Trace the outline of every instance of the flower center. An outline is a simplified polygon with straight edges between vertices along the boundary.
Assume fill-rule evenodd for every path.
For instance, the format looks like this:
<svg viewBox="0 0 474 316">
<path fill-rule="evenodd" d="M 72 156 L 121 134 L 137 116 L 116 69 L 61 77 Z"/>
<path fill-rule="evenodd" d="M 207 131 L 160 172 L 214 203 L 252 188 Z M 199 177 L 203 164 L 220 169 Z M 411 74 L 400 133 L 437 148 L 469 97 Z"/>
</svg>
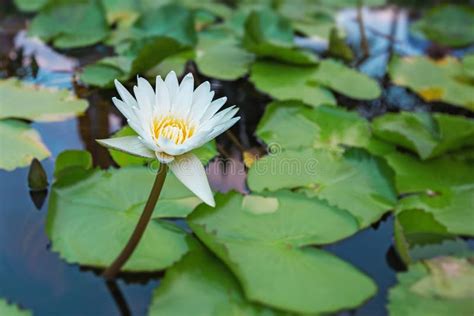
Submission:
<svg viewBox="0 0 474 316">
<path fill-rule="evenodd" d="M 176 144 L 181 144 L 187 139 L 191 137 L 195 133 L 195 128 L 190 123 L 183 119 L 177 118 L 170 116 L 166 116 L 164 117 L 157 118 L 153 121 L 152 130 L 154 139 L 157 140 L 161 137 L 164 137 L 172 141 Z"/>
</svg>

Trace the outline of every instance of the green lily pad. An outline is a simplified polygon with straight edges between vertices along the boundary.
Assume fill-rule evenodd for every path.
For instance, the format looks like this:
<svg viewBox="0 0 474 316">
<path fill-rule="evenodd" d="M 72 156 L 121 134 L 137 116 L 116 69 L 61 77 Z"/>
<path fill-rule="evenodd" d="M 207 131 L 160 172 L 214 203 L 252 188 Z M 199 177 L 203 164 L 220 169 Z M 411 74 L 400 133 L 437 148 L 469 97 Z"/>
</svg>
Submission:
<svg viewBox="0 0 474 316">
<path fill-rule="evenodd" d="M 389 300 L 388 309 L 391 316 L 411 316 L 426 315 L 435 316 L 458 315 L 472 315 L 474 312 L 474 294 L 472 290 L 472 282 L 474 282 L 474 268 L 472 263 L 468 259 L 449 257 L 438 257 L 410 266 L 408 272 L 398 273 L 398 279 L 399 283 L 389 291 Z"/>
<path fill-rule="evenodd" d="M 403 58 L 395 57 L 391 61 L 389 67 L 389 73 L 395 84 L 407 87 L 414 91 L 426 101 L 442 101 L 457 106 L 466 108 L 470 110 L 474 110 L 474 102 L 472 96 L 474 93 L 474 85 L 470 84 L 461 78 L 464 76 L 462 64 L 454 58 L 449 57 L 439 61 L 435 61 L 425 57 L 407 57 Z"/>
<path fill-rule="evenodd" d="M 90 85 L 102 87 L 113 87 L 114 80 L 117 79 L 121 81 L 125 81 L 129 78 L 131 70 L 132 59 L 127 57 L 119 56 L 114 57 L 106 57 L 100 60 L 93 64 L 86 66 L 80 76 L 80 80 L 85 83 Z"/>
<path fill-rule="evenodd" d="M 249 71 L 250 65 L 254 59 L 254 55 L 239 47 L 238 42 L 232 38 L 223 40 L 208 39 L 201 36 L 197 47 L 196 58 L 195 60 L 200 72 L 206 76 L 222 80 L 235 80 L 243 76 Z"/>
<path fill-rule="evenodd" d="M 274 102 L 267 106 L 264 115 L 260 121 L 255 134 L 266 143 L 272 146 L 278 146 L 285 149 L 295 149 L 311 147 L 316 148 L 326 148 L 338 151 L 342 150 L 341 145 L 364 147 L 368 144 L 370 137 L 370 128 L 368 122 L 356 113 L 347 111 L 341 108 L 323 105 L 316 108 L 309 108 L 300 102 L 290 101 L 282 101 L 278 102 Z"/>
<path fill-rule="evenodd" d="M 437 192 L 446 191 L 448 188 L 453 189 L 466 187 L 467 188 L 471 187 L 474 183 L 474 166 L 470 163 L 456 157 L 447 155 L 426 161 L 422 161 L 411 155 L 394 152 L 384 156 L 390 166 L 395 172 L 395 179 L 397 190 L 400 194 L 405 193 L 428 192 L 426 191 Z"/>
<path fill-rule="evenodd" d="M 105 11 L 107 21 L 109 25 L 117 24 L 129 27 L 138 18 L 140 14 L 139 10 L 139 6 L 136 1 L 132 0 L 100 0 L 103 6 Z"/>
<path fill-rule="evenodd" d="M 466 54 L 463 59 L 462 61 L 463 67 L 463 71 L 466 76 L 472 78 L 474 78 L 474 54 Z"/>
<path fill-rule="evenodd" d="M 88 105 L 87 101 L 79 99 L 68 91 L 41 87 L 23 83 L 15 78 L 12 79 L 0 80 L 0 118 L 18 118 L 44 122 L 59 121 L 71 118 L 84 112 Z"/>
<path fill-rule="evenodd" d="M 226 264 L 239 280 L 248 299 L 281 309 L 299 313 L 310 313 L 329 312 L 357 306 L 376 292 L 375 284 L 366 276 L 347 263 L 322 250 L 305 246 L 334 242 L 353 233 L 358 229 L 356 221 L 348 212 L 339 209 L 317 199 L 310 199 L 301 194 L 281 191 L 270 196 L 278 198 L 279 206 L 276 212 L 256 214 L 242 209 L 243 197 L 235 193 L 217 196 L 217 208 L 199 207 L 189 218 L 189 224 L 198 237 Z"/>
<path fill-rule="evenodd" d="M 469 248 L 467 244 L 453 234 L 449 233 L 447 228 L 436 219 L 433 214 L 417 208 L 399 210 L 394 223 L 394 234 L 395 246 L 401 258 L 407 265 L 422 259 L 427 259 L 442 255 L 455 255 L 466 252 Z"/>
<path fill-rule="evenodd" d="M 149 310 L 149 316 L 159 315 L 180 316 L 184 315 L 203 316 L 213 316 L 236 315 L 264 316 L 280 315 L 281 313 L 251 302 L 245 298 L 238 282 L 225 265 L 202 246 L 198 245 L 192 249 L 177 263 L 167 270 L 165 276 L 160 285 L 154 292 Z"/>
<path fill-rule="evenodd" d="M 184 45 L 193 46 L 197 41 L 197 37 L 194 25 L 194 15 L 187 9 L 179 5 L 171 3 L 160 7 L 156 9 L 146 10 L 134 25 L 139 30 L 139 34 L 144 37 L 157 36 L 165 36 L 174 39 Z"/>
<path fill-rule="evenodd" d="M 393 174 L 383 161 L 359 149 L 348 150 L 342 154 L 336 154 L 320 149 L 305 149 L 300 151 L 288 150 L 266 156 L 256 161 L 249 170 L 247 183 L 252 191 L 259 192 L 266 190 L 274 191 L 284 188 L 292 189 L 299 188 L 311 196 L 316 196 L 321 199 L 325 199 L 331 204 L 347 210 L 357 218 L 361 227 L 365 227 L 378 220 L 384 213 L 395 205 L 397 197 L 392 180 Z"/>
<path fill-rule="evenodd" d="M 10 304 L 4 299 L 0 299 L 0 315 L 5 316 L 30 316 L 33 314 L 29 311 L 20 309 L 17 305 Z"/>
<path fill-rule="evenodd" d="M 474 23 L 474 10 L 471 6 L 464 5 L 446 4 L 436 6 L 429 10 L 422 18 L 422 19 L 413 24 L 413 29 L 421 32 L 430 40 L 437 43 L 451 47 L 459 47 L 466 46 L 474 42 L 474 30 L 472 26 Z"/>
<path fill-rule="evenodd" d="M 266 57 L 293 64 L 306 65 L 311 65 L 317 63 L 318 59 L 316 55 L 308 51 L 296 47 L 293 42 L 293 31 L 289 21 L 275 13 L 269 10 L 257 12 L 252 12 L 247 18 L 245 22 L 245 31 L 243 41 L 243 46 L 249 51 L 254 53 L 260 57 Z"/>
<path fill-rule="evenodd" d="M 18 9 L 22 11 L 28 12 L 32 12 L 37 11 L 47 4 L 49 0 L 14 0 L 14 2 Z"/>
<path fill-rule="evenodd" d="M 329 88 L 342 94 L 354 99 L 369 100 L 378 98 L 381 94 L 380 87 L 376 81 L 366 75 L 348 67 L 341 63 L 331 59 L 326 59 L 321 62 L 314 75 L 314 79 L 321 85 Z"/>
<path fill-rule="evenodd" d="M 452 155 L 447 155 L 427 161 L 421 161 L 409 155 L 398 153 L 392 153 L 385 156 L 388 163 L 394 170 L 398 193 L 415 193 L 402 199 L 397 208 L 398 212 L 409 210 L 420 210 L 431 214 L 437 222 L 446 227 L 446 231 L 452 234 L 473 235 L 474 231 L 471 224 L 474 213 L 472 208 L 474 192 L 474 164 Z"/>
<path fill-rule="evenodd" d="M 89 0 L 52 0 L 42 7 L 38 15 L 32 21 L 28 32 L 33 36 L 38 36 L 46 41 L 52 41 L 54 45 L 59 48 L 70 48 L 87 46 L 97 43 L 105 38 L 108 33 L 108 27 L 102 7 L 99 1 Z"/>
<path fill-rule="evenodd" d="M 352 61 L 354 58 L 354 54 L 352 50 L 342 37 L 339 36 L 337 28 L 333 27 L 330 32 L 328 52 L 330 56 L 342 59 L 346 61 Z"/>
<path fill-rule="evenodd" d="M 67 150 L 62 152 L 57 156 L 55 164 L 54 173 L 55 178 L 59 178 L 63 175 L 71 171 L 72 169 L 79 168 L 86 170 L 92 169 L 92 164 L 93 160 L 90 152 L 82 150 Z"/>
<path fill-rule="evenodd" d="M 404 112 L 395 114 L 391 113 L 386 114 L 375 119 L 372 125 L 374 134 L 378 137 L 384 140 L 414 151 L 423 159 L 436 157 L 446 152 L 456 150 L 468 146 L 474 146 L 474 120 L 459 116 L 437 113 L 431 115 L 426 113 Z"/>
<path fill-rule="evenodd" d="M 54 184 L 50 197 L 46 228 L 47 233 L 52 242 L 53 251 L 59 252 L 62 258 L 70 263 L 78 263 L 89 266 L 104 267 L 109 265 L 115 258 L 126 243 L 143 209 L 155 176 L 153 172 L 143 167 L 129 167 L 120 169 L 104 171 L 98 170 L 85 171 L 79 176 L 70 173 L 61 178 Z M 161 217 L 181 217 L 190 212 L 200 201 L 184 188 L 179 188 L 183 185 L 174 177 L 167 177 L 160 199 L 155 209 L 152 220 L 149 224 L 141 241 L 133 255 L 124 267 L 124 271 L 152 271 L 164 269 L 180 259 L 187 251 L 186 233 L 172 223 L 157 219 Z"/>
<path fill-rule="evenodd" d="M 125 54 L 133 58 L 131 69 L 130 77 L 136 74 L 142 74 L 147 72 L 147 71 L 160 63 L 170 56 L 187 51 L 189 47 L 172 38 L 159 36 L 157 37 L 149 37 L 137 40 L 132 44 L 130 48 Z"/>
<path fill-rule="evenodd" d="M 29 165 L 34 158 L 41 160 L 50 156 L 51 154 L 42 141 L 39 134 L 27 124 L 23 122 L 15 120 L 0 120 L 0 148 L 3 148 L 0 152 L 0 169 L 11 171 L 19 167 L 24 167 Z"/>
<path fill-rule="evenodd" d="M 447 189 L 435 194 L 422 193 L 409 196 L 401 200 L 397 208 L 399 210 L 422 210 L 432 214 L 435 219 L 447 228 L 447 233 L 474 236 L 474 228 L 471 221 L 474 217 L 474 209 L 472 208 L 474 201 L 474 182 L 469 186 Z"/>
<path fill-rule="evenodd" d="M 278 100 L 298 100 L 315 107 L 324 104 L 335 105 L 336 101 L 332 93 L 314 82 L 313 77 L 315 70 L 313 67 L 304 67 L 274 62 L 264 61 L 259 61 L 252 64 L 251 71 L 250 80 L 255 86 L 259 90 L 268 94 L 272 97 Z"/>
</svg>

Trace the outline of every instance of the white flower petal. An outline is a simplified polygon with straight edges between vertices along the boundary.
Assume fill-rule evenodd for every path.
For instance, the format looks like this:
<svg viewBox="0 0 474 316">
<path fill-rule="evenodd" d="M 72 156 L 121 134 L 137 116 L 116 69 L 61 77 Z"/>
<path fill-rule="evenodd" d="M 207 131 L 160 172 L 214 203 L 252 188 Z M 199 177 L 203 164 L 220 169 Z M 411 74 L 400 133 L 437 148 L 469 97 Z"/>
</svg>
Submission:
<svg viewBox="0 0 474 316">
<path fill-rule="evenodd" d="M 153 113 L 154 106 L 155 100 L 155 93 L 152 87 L 148 81 L 144 78 L 138 77 L 138 86 L 134 88 L 134 92 L 140 109 L 145 112 L 145 118 L 150 117 Z"/>
<path fill-rule="evenodd" d="M 225 109 L 221 111 L 216 114 L 211 118 L 202 124 L 201 124 L 199 128 L 204 130 L 209 129 L 211 129 L 216 126 L 223 123 L 228 120 L 232 118 L 238 111 L 239 109 L 234 106 Z"/>
<path fill-rule="evenodd" d="M 193 154 L 187 154 L 174 158 L 176 159 L 169 164 L 171 170 L 182 183 L 205 203 L 213 207 L 215 206 L 214 198 L 203 166 L 200 160 Z"/>
<path fill-rule="evenodd" d="M 196 148 L 203 146 L 206 143 L 215 138 L 233 126 L 236 122 L 240 120 L 240 117 L 235 117 L 215 127 L 212 131 L 208 132 L 198 141 L 197 140 L 195 144 L 193 144 L 193 149 Z"/>
<path fill-rule="evenodd" d="M 123 101 L 131 107 L 135 106 L 139 106 L 138 105 L 135 99 L 129 91 L 116 79 L 115 78 L 114 82 L 117 90 Z"/>
<path fill-rule="evenodd" d="M 133 120 L 136 119 L 136 115 L 135 114 L 132 110 L 132 107 L 126 103 L 119 99 L 115 97 L 113 97 L 112 100 L 117 109 L 129 120 Z"/>
<path fill-rule="evenodd" d="M 200 120 L 200 122 L 204 122 L 203 123 L 210 119 L 215 113 L 220 110 L 225 103 L 226 103 L 227 99 L 226 97 L 222 97 L 220 98 L 215 100 L 211 102 L 209 106 L 202 116 Z"/>
<path fill-rule="evenodd" d="M 166 85 L 162 79 L 161 76 L 157 76 L 156 79 L 156 90 L 155 101 L 157 109 L 159 114 L 165 115 L 170 111 L 171 107 L 170 98 L 168 89 Z"/>
<path fill-rule="evenodd" d="M 145 158 L 155 158 L 154 152 L 147 147 L 141 142 L 137 136 L 124 136 L 126 137 L 121 137 L 105 139 L 99 139 L 95 141 L 106 147 L 110 148 L 131 154 L 137 156 Z"/>
<path fill-rule="evenodd" d="M 172 108 L 174 98 L 175 98 L 179 88 L 178 80 L 174 71 L 171 71 L 167 76 L 165 79 L 165 83 L 167 87 L 171 106 L 171 111 L 174 111 L 173 106 Z"/>
<path fill-rule="evenodd" d="M 191 107 L 193 98 L 194 80 L 192 74 L 188 73 L 183 79 L 180 86 L 177 94 L 173 101 L 173 112 L 179 117 L 185 117 L 189 114 Z"/>
<path fill-rule="evenodd" d="M 191 119 L 195 119 L 196 113 L 202 115 L 205 111 L 207 107 L 212 100 L 214 93 L 211 94 L 210 88 L 210 84 L 207 80 L 200 85 L 196 88 L 193 94 L 193 100 L 190 113 L 188 117 Z"/>
</svg>

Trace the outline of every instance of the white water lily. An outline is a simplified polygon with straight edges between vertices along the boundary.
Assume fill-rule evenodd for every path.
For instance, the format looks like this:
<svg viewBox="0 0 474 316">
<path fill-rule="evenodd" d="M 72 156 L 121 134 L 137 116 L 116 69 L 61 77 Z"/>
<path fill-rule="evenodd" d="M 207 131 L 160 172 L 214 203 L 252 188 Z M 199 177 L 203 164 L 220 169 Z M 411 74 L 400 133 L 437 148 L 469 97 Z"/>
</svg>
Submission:
<svg viewBox="0 0 474 316">
<path fill-rule="evenodd" d="M 208 205 L 215 206 L 215 202 L 205 172 L 204 167 L 198 158 L 190 151 L 203 145 L 216 137 L 228 129 L 238 121 L 241 117 L 234 117 L 238 110 L 234 105 L 219 112 L 226 101 L 226 96 L 212 101 L 215 93 L 210 90 L 210 84 L 206 81 L 194 90 L 194 80 L 192 74 L 187 74 L 179 85 L 175 72 L 170 72 L 163 81 L 159 75 L 156 79 L 155 91 L 146 79 L 138 77 L 138 83 L 133 89 L 135 97 L 116 79 L 115 85 L 122 100 L 114 97 L 112 102 L 127 119 L 129 126 L 137 132 L 138 136 L 121 137 L 97 140 L 101 145 L 142 157 L 158 159 L 161 163 L 168 164 L 170 169 L 182 183 Z"/>
</svg>

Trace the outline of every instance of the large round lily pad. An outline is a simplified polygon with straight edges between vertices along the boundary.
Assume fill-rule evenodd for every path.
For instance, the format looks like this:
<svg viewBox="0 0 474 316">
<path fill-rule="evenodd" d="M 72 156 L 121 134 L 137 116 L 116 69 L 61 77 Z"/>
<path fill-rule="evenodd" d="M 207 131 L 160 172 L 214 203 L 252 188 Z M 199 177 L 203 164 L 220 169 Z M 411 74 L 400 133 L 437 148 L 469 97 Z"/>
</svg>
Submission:
<svg viewBox="0 0 474 316">
<path fill-rule="evenodd" d="M 218 208 L 200 207 L 189 216 L 189 224 L 198 237 L 229 267 L 239 280 L 247 297 L 251 300 L 282 309 L 300 313 L 332 312 L 341 309 L 355 307 L 374 294 L 376 288 L 372 280 L 347 263 L 322 250 L 308 247 L 309 245 L 330 243 L 354 233 L 358 228 L 357 222 L 348 212 L 329 205 L 324 201 L 307 198 L 302 194 L 282 191 L 274 194 L 259 196 L 252 195 L 245 197 L 235 193 L 218 196 L 216 200 Z M 252 199 L 263 199 L 265 207 L 263 211 Z"/>
<path fill-rule="evenodd" d="M 68 262 L 99 267 L 108 266 L 117 255 L 126 243 L 139 218 L 153 183 L 154 173 L 144 167 L 130 167 L 117 170 L 102 171 L 98 170 L 84 171 L 80 177 L 73 173 L 60 178 L 53 186 L 50 198 L 47 221 L 47 233 L 52 242 L 52 249 L 60 253 L 61 257 Z M 148 226 L 142 239 L 136 250 L 124 267 L 125 271 L 150 271 L 163 269 L 171 265 L 187 252 L 186 232 L 171 223 L 156 218 L 164 216 L 174 216 L 170 212 L 177 214 L 189 209 L 186 200 L 181 195 L 183 190 L 173 190 L 178 185 L 177 180 L 170 177 L 165 183 L 168 192 L 164 191 L 155 211 L 153 219 Z M 191 210 L 196 204 L 193 199 Z"/>
</svg>

